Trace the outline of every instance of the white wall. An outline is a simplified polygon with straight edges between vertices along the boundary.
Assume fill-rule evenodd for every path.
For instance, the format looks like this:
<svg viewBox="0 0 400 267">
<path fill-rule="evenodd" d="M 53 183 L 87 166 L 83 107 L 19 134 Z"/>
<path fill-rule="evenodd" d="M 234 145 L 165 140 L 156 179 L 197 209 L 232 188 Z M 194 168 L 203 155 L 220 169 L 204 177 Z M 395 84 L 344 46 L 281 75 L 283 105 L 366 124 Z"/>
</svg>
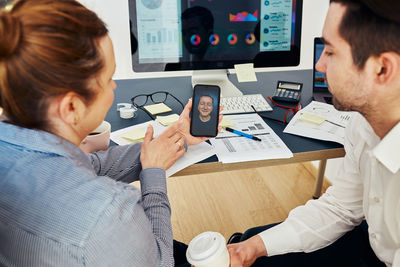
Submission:
<svg viewBox="0 0 400 267">
<path fill-rule="evenodd" d="M 190 71 L 159 73 L 134 73 L 131 66 L 129 23 L 128 0 L 117 0 L 113 1 L 107 0 L 78 0 L 82 3 L 97 13 L 106 23 L 110 32 L 110 36 L 113 41 L 117 66 L 116 72 L 114 78 L 117 79 L 125 79 L 151 77 L 176 76 L 192 75 Z M 299 66 L 295 67 L 273 68 L 267 68 L 257 69 L 257 72 L 305 69 L 311 69 L 313 62 L 313 37 L 321 35 L 322 28 L 329 4 L 329 0 L 303 0 L 303 17 L 302 30 L 301 53 L 301 58 Z M 332 182 L 334 182 L 335 172 L 338 166 L 340 166 L 342 159 L 328 160 L 326 172 L 326 177 Z M 312 162 L 317 168 L 319 162 Z"/>
</svg>

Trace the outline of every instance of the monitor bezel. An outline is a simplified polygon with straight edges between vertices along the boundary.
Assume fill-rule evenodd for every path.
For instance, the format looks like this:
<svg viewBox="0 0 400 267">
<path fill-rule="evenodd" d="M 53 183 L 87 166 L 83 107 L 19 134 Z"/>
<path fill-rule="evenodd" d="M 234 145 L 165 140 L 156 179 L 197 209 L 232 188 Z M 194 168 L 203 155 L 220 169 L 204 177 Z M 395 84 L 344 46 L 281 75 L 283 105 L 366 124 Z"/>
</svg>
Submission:
<svg viewBox="0 0 400 267">
<path fill-rule="evenodd" d="M 252 60 L 229 60 L 207 61 L 186 62 L 172 63 L 139 63 L 139 59 L 137 51 L 137 41 L 135 37 L 138 35 L 135 25 L 137 25 L 136 16 L 131 14 L 136 13 L 136 1 L 132 0 L 129 0 L 130 35 L 131 43 L 132 68 L 134 72 L 156 72 L 165 71 L 198 70 L 227 69 L 233 69 L 235 64 L 254 63 L 254 67 L 258 68 L 269 67 L 283 67 L 298 66 L 300 62 L 301 38 L 302 20 L 303 0 L 295 0 L 296 6 L 295 11 L 296 19 L 295 17 L 294 41 L 291 47 L 290 51 L 283 51 L 261 52 Z"/>
</svg>

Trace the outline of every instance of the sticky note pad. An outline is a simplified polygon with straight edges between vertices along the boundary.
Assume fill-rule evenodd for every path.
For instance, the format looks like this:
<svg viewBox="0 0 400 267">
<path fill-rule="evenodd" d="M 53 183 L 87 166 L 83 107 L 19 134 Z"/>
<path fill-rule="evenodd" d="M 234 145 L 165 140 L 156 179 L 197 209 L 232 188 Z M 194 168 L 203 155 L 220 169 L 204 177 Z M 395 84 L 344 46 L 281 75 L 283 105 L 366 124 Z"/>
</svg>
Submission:
<svg viewBox="0 0 400 267">
<path fill-rule="evenodd" d="M 145 135 L 145 131 L 141 128 L 135 128 L 135 129 L 121 136 L 123 138 L 129 141 L 134 142 L 138 142 L 143 141 Z"/>
<path fill-rule="evenodd" d="M 219 125 L 220 126 L 224 128 L 225 127 L 233 127 L 233 125 L 230 119 L 224 117 Z"/>
<path fill-rule="evenodd" d="M 257 80 L 254 68 L 254 64 L 253 63 L 249 63 L 247 64 L 235 64 L 234 66 L 236 71 L 237 77 L 239 82 L 256 82 Z"/>
<path fill-rule="evenodd" d="M 156 104 L 144 106 L 145 109 L 153 115 L 163 113 L 172 111 L 172 109 L 168 107 L 168 106 L 163 103 L 159 103 L 157 104 Z"/>
<path fill-rule="evenodd" d="M 177 121 L 178 121 L 179 117 L 179 115 L 175 114 L 170 114 L 172 115 L 164 116 L 158 116 L 156 117 L 156 121 L 160 122 L 162 125 L 167 126 L 171 125 L 172 124 Z"/>
<path fill-rule="evenodd" d="M 306 113 L 302 113 L 299 118 L 302 122 L 303 121 L 311 123 L 318 125 L 322 124 L 326 119 L 325 118 L 314 114 Z"/>
</svg>

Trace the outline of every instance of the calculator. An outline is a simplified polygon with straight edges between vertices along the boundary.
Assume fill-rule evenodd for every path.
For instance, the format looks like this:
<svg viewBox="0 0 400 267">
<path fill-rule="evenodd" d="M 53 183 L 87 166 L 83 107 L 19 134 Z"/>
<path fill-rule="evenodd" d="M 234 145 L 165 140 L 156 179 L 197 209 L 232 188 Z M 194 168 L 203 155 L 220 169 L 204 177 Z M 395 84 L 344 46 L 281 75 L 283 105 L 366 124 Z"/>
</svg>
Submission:
<svg viewBox="0 0 400 267">
<path fill-rule="evenodd" d="M 303 85 L 302 83 L 292 82 L 282 81 L 278 81 L 277 83 L 277 87 L 272 98 L 274 100 L 284 101 L 289 102 L 295 103 L 299 102 L 301 94 L 302 87 Z"/>
</svg>

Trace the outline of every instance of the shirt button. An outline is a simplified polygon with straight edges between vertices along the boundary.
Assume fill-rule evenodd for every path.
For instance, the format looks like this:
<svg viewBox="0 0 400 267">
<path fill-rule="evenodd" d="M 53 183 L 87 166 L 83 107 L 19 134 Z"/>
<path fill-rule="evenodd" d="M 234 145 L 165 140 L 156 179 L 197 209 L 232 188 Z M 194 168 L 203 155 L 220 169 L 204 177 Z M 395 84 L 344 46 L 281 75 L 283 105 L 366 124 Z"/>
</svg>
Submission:
<svg viewBox="0 0 400 267">
<path fill-rule="evenodd" d="M 375 239 L 376 238 L 376 234 L 374 232 L 373 234 L 372 232 L 371 237 Z"/>
<path fill-rule="evenodd" d="M 374 197 L 374 200 L 376 203 L 380 203 L 380 198 L 378 197 Z"/>
</svg>

